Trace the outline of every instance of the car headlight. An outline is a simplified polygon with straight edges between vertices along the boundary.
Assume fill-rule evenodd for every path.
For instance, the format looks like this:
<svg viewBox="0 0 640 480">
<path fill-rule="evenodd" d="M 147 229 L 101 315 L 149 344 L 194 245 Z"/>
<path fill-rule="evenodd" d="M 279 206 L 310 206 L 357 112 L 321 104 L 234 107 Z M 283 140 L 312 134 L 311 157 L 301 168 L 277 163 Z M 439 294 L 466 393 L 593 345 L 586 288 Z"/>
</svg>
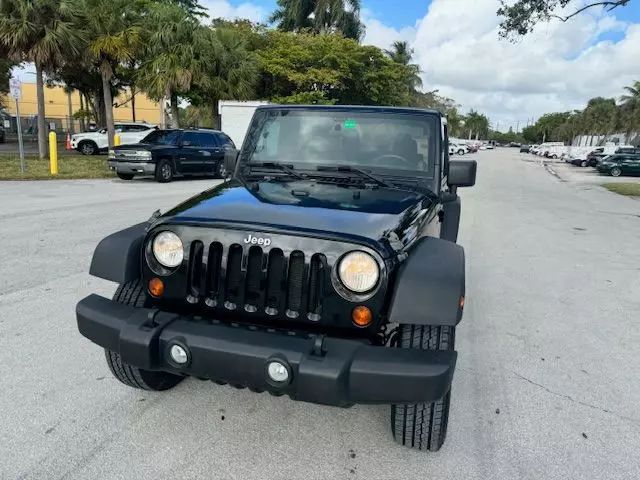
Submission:
<svg viewBox="0 0 640 480">
<path fill-rule="evenodd" d="M 146 150 L 141 150 L 137 151 L 136 150 L 135 155 L 138 157 L 148 159 L 152 158 L 152 154 L 150 151 Z"/>
<path fill-rule="evenodd" d="M 378 282 L 380 274 L 380 269 L 378 264 L 372 256 L 362 251 L 354 251 L 345 255 L 340 262 L 338 269 L 338 276 L 343 285 L 349 290 L 356 293 L 364 293 L 373 289 Z"/>
<path fill-rule="evenodd" d="M 165 231 L 157 234 L 153 241 L 153 253 L 157 261 L 164 266 L 170 268 L 176 267 L 182 263 L 184 254 L 183 248 L 183 244 L 179 237 L 174 233 L 169 231 Z"/>
</svg>

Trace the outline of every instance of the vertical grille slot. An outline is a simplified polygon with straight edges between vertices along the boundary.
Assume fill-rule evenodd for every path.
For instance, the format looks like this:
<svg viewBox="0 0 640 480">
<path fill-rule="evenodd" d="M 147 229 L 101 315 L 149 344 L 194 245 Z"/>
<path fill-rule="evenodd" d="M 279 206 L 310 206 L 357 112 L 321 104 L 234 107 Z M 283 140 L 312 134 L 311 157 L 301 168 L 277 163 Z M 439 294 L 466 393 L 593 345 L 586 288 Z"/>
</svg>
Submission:
<svg viewBox="0 0 640 480">
<path fill-rule="evenodd" d="M 304 261 L 304 253 L 299 251 L 295 251 L 290 255 L 289 262 L 287 296 L 287 310 L 286 314 L 291 318 L 297 318 L 302 305 L 302 300 L 304 276 L 304 270 L 305 266 Z"/>
<path fill-rule="evenodd" d="M 204 291 L 205 272 L 203 266 L 203 258 L 204 246 L 201 241 L 194 241 L 191 245 L 188 269 L 188 295 L 187 300 L 191 303 L 197 303 L 199 297 Z"/>
<path fill-rule="evenodd" d="M 242 281 L 242 259 L 243 251 L 241 245 L 235 244 L 230 247 L 227 260 L 226 285 L 226 297 L 225 307 L 232 310 L 236 308 L 240 300 Z"/>
<path fill-rule="evenodd" d="M 247 263 L 247 269 L 245 283 L 245 310 L 249 312 L 253 312 L 257 311 L 257 307 L 260 302 L 261 296 L 262 271 L 263 253 L 261 247 L 250 247 Z"/>
<path fill-rule="evenodd" d="M 223 248 L 222 244 L 218 242 L 215 242 L 210 245 L 209 249 L 207 265 L 207 274 L 206 298 L 205 303 L 209 306 L 214 308 L 217 304 L 218 298 L 220 291 L 220 286 L 221 268 Z"/>
<path fill-rule="evenodd" d="M 324 287 L 326 279 L 326 273 L 327 269 L 326 264 L 326 257 L 321 254 L 316 254 L 312 256 L 310 264 L 309 281 L 308 306 L 308 315 L 310 320 L 318 321 L 320 319 L 322 299 L 324 296 Z"/>
<path fill-rule="evenodd" d="M 283 297 L 284 261 L 284 255 L 282 250 L 278 249 L 274 249 L 269 252 L 268 260 L 267 275 L 266 298 L 265 312 L 269 315 L 276 315 L 282 302 Z"/>
</svg>

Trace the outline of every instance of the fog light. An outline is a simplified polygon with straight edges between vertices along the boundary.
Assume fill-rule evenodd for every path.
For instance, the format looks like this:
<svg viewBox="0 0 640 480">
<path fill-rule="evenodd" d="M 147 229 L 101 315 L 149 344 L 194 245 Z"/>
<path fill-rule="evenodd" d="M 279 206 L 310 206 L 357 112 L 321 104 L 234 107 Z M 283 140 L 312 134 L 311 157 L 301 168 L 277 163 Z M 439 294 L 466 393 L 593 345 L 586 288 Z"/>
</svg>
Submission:
<svg viewBox="0 0 640 480">
<path fill-rule="evenodd" d="M 187 351 L 181 345 L 174 344 L 170 349 L 170 355 L 173 361 L 177 364 L 183 365 L 187 363 L 189 359 Z"/>
<path fill-rule="evenodd" d="M 364 306 L 356 306 L 352 312 L 352 319 L 355 325 L 359 327 L 366 327 L 371 324 L 372 320 L 372 312 L 368 307 Z"/>
<path fill-rule="evenodd" d="M 268 363 L 267 368 L 267 372 L 271 380 L 278 383 L 284 383 L 289 381 L 290 374 L 288 369 L 286 365 L 279 361 L 274 360 Z"/>
<path fill-rule="evenodd" d="M 161 279 L 157 278 L 153 278 L 149 281 L 148 288 L 149 292 L 153 297 L 158 298 L 162 296 L 164 292 L 164 285 Z"/>
</svg>

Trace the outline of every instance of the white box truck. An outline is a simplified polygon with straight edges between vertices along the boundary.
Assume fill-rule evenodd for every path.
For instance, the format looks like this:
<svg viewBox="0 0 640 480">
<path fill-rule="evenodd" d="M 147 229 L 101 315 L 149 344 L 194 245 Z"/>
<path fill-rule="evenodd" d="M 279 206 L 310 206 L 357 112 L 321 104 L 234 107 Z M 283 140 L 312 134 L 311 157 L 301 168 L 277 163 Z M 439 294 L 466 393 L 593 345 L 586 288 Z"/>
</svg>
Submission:
<svg viewBox="0 0 640 480">
<path fill-rule="evenodd" d="M 221 130 L 231 137 L 237 148 L 240 149 L 246 135 L 249 124 L 257 107 L 262 105 L 266 105 L 270 102 L 260 101 L 231 101 L 221 100 L 219 103 L 219 110 L 221 118 Z"/>
</svg>

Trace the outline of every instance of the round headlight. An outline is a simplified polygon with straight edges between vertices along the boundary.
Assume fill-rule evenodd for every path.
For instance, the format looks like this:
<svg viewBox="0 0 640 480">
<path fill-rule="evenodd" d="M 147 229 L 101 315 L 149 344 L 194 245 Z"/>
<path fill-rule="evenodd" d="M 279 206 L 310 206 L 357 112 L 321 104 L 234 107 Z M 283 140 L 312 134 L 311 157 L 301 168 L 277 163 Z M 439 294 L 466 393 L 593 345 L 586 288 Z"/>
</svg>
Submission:
<svg viewBox="0 0 640 480">
<path fill-rule="evenodd" d="M 347 289 L 356 293 L 364 293 L 373 289 L 378 282 L 380 271 L 378 264 L 374 258 L 367 253 L 360 251 L 353 251 L 344 256 L 340 262 L 338 270 L 338 275 L 340 280 Z"/>
<path fill-rule="evenodd" d="M 168 231 L 165 231 L 158 234 L 153 241 L 153 252 L 155 257 L 159 263 L 166 267 L 172 268 L 181 264 L 184 255 L 182 242 L 176 234 Z"/>
</svg>

